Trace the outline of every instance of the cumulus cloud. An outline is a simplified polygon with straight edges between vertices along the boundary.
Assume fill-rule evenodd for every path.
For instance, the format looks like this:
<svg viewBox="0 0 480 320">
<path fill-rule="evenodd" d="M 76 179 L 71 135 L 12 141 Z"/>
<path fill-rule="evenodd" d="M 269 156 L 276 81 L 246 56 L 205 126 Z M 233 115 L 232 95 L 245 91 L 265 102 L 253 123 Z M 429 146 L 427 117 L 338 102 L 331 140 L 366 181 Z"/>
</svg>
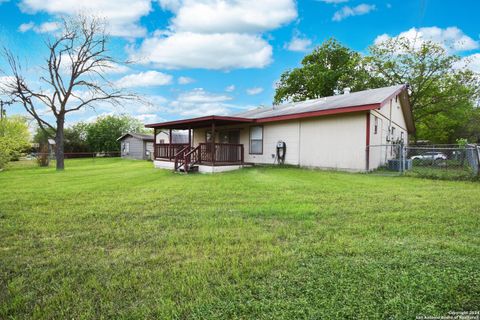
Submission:
<svg viewBox="0 0 480 320">
<path fill-rule="evenodd" d="M 131 58 L 142 63 L 152 63 L 158 67 L 167 68 L 196 68 L 215 69 L 254 68 L 260 68 L 265 66 L 271 62 L 272 48 L 265 40 L 258 36 L 254 35 L 231 33 L 221 33 L 207 34 L 187 32 L 181 32 L 166 36 L 159 36 L 148 38 L 141 44 L 140 48 L 131 54 Z"/>
<path fill-rule="evenodd" d="M 235 91 L 236 88 L 235 85 L 230 85 L 226 87 L 225 90 L 227 92 L 231 92 Z"/>
<path fill-rule="evenodd" d="M 89 1 L 67 0 L 21 0 L 20 7 L 23 12 L 33 14 L 39 12 L 44 12 L 55 15 L 75 15 L 79 13 L 83 13 L 96 16 L 101 18 L 105 18 L 109 24 L 109 30 L 110 34 L 115 36 L 136 37 L 140 37 L 146 35 L 146 29 L 139 25 L 139 21 L 141 17 L 147 15 L 151 10 L 151 0 L 138 0 L 134 1 L 128 0 L 101 0 Z"/>
<path fill-rule="evenodd" d="M 308 51 L 312 43 L 310 39 L 303 37 L 299 35 L 294 35 L 290 41 L 290 42 L 283 47 L 290 51 L 303 52 Z"/>
<path fill-rule="evenodd" d="M 23 33 L 31 30 L 37 33 L 48 33 L 56 31 L 60 28 L 60 24 L 57 22 L 46 22 L 39 25 L 37 25 L 33 22 L 28 22 L 30 23 L 24 23 L 19 26 L 18 30 Z"/>
<path fill-rule="evenodd" d="M 260 87 L 253 87 L 255 88 L 250 88 L 246 90 L 247 94 L 250 95 L 255 95 L 259 94 L 264 91 L 264 89 Z"/>
<path fill-rule="evenodd" d="M 339 10 L 335 12 L 332 18 L 333 21 L 340 21 L 346 18 L 353 16 L 363 15 L 367 14 L 376 9 L 376 5 L 365 4 L 361 4 L 354 7 L 346 6 L 343 7 Z"/>
<path fill-rule="evenodd" d="M 270 0 L 266 1 L 250 0 L 227 1 L 223 0 L 186 0 L 173 4 L 170 0 L 168 6 L 163 5 L 163 7 L 172 8 L 176 15 L 172 20 L 172 28 L 178 31 L 191 31 L 203 33 L 226 33 L 237 32 L 242 33 L 249 32 L 259 32 L 274 29 L 279 27 L 283 24 L 291 21 L 297 17 L 297 12 L 295 2 L 290 0 Z"/>
<path fill-rule="evenodd" d="M 458 52 L 471 50 L 479 48 L 479 42 L 464 34 L 463 31 L 456 27 L 449 27 L 444 29 L 434 26 L 435 27 L 412 28 L 399 34 L 392 38 L 405 38 L 415 42 L 419 46 L 425 41 L 431 41 L 439 44 L 447 50 L 451 52 Z M 382 34 L 375 39 L 374 43 L 378 44 L 393 37 L 387 34 Z"/>
<path fill-rule="evenodd" d="M 195 80 L 189 77 L 182 76 L 178 78 L 178 83 L 182 85 L 189 84 L 195 82 Z"/>
<path fill-rule="evenodd" d="M 142 87 L 146 87 L 159 86 L 171 84 L 173 77 L 170 75 L 161 72 L 150 70 L 151 71 L 142 72 L 134 74 L 127 75 L 116 81 L 116 85 L 123 88 Z"/>
<path fill-rule="evenodd" d="M 269 0 L 265 1 L 247 0 L 228 1 L 224 0 L 159 0 L 160 6 L 164 9 L 172 12 L 173 16 L 166 31 L 158 30 L 140 44 L 138 48 L 132 48 L 131 55 L 133 59 L 147 64 L 150 63 L 163 68 L 198 68 L 222 70 L 241 68 L 263 68 L 272 61 L 272 47 L 262 36 L 262 32 L 272 30 L 292 21 L 297 18 L 297 8 L 294 0 Z"/>
</svg>

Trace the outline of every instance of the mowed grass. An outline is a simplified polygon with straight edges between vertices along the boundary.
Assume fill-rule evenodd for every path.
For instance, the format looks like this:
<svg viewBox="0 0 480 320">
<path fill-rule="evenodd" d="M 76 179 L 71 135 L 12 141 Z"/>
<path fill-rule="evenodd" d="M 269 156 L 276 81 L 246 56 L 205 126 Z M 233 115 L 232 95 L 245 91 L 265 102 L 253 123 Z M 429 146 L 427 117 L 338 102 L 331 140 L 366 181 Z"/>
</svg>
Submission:
<svg viewBox="0 0 480 320">
<path fill-rule="evenodd" d="M 133 319 L 411 319 L 419 315 L 446 315 L 449 311 L 480 310 L 480 183 L 460 182 L 304 170 L 295 168 L 254 168 L 214 175 L 183 175 L 153 168 L 149 162 L 114 159 L 67 160 L 65 172 L 58 173 L 53 169 L 17 164 L 0 174 L 0 319 L 90 319 L 94 318 Z"/>
</svg>

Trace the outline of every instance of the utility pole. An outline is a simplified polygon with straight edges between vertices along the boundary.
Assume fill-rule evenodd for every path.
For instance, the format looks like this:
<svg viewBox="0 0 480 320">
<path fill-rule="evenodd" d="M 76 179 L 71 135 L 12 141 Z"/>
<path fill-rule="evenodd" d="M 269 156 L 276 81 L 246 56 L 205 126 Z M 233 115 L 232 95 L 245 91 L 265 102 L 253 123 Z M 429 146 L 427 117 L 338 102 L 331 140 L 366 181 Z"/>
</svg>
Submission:
<svg viewBox="0 0 480 320">
<path fill-rule="evenodd" d="M 4 101 L 0 100 L 0 120 L 3 120 L 4 117 L 6 117 L 6 111 L 4 109 L 4 105 L 10 105 L 14 103 L 16 101 L 14 100 L 8 101 Z"/>
<path fill-rule="evenodd" d="M 7 113 L 3 106 L 8 106 L 13 104 L 17 101 L 13 100 L 7 101 L 0 100 L 0 120 L 2 120 L 7 117 L 6 113 Z"/>
</svg>

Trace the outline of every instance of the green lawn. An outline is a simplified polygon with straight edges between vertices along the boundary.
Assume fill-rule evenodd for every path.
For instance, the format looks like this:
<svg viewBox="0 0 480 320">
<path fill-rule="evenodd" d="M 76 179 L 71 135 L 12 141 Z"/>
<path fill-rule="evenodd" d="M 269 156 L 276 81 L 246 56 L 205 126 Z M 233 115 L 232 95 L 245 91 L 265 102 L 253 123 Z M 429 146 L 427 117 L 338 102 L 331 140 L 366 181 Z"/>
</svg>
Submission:
<svg viewBox="0 0 480 320">
<path fill-rule="evenodd" d="M 67 160 L 65 173 L 56 173 L 53 168 L 40 168 L 18 163 L 0 174 L 0 319 L 85 319 L 100 318 L 123 319 L 169 318 L 186 319 L 411 319 L 418 315 L 446 315 L 449 311 L 480 310 L 480 182 L 459 182 L 304 170 L 295 168 L 254 168 L 216 175 L 183 175 L 153 168 L 149 162 L 114 159 Z"/>
</svg>

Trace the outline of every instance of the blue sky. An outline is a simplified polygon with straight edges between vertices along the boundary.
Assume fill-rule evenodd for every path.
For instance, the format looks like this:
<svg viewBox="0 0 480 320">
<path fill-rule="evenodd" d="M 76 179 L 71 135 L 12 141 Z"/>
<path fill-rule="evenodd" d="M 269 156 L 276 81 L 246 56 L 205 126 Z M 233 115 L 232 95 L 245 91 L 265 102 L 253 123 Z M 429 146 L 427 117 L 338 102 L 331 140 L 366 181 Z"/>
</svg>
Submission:
<svg viewBox="0 0 480 320">
<path fill-rule="evenodd" d="M 129 113 L 148 123 L 211 114 L 230 114 L 255 106 L 271 104 L 274 92 L 274 84 L 284 70 L 298 66 L 300 61 L 305 54 L 328 38 L 334 37 L 351 48 L 366 53 L 368 46 L 381 39 L 400 35 L 434 40 L 447 45 L 452 52 L 469 59 L 471 68 L 480 71 L 480 30 L 477 16 L 480 11 L 480 1 L 413 0 L 409 1 L 329 0 L 239 0 L 235 1 L 219 0 L 83 0 L 0 0 L 0 42 L 21 57 L 26 67 L 28 79 L 34 83 L 38 74 L 34 71 L 46 55 L 43 39 L 56 32 L 58 17 L 73 15 L 80 11 L 107 18 L 111 37 L 110 49 L 118 59 L 134 61 L 126 67 L 118 67 L 107 76 L 120 86 L 144 95 L 152 103 L 146 106 L 128 102 L 122 109 L 99 105 L 93 110 L 70 114 L 67 123 L 74 123 L 81 120 L 89 121 L 98 115 L 114 113 Z M 10 109 L 9 113 L 23 113 L 19 106 Z M 8 70 L 0 61 L 0 68 L 7 73 L 0 76 L 8 76 Z"/>
</svg>

